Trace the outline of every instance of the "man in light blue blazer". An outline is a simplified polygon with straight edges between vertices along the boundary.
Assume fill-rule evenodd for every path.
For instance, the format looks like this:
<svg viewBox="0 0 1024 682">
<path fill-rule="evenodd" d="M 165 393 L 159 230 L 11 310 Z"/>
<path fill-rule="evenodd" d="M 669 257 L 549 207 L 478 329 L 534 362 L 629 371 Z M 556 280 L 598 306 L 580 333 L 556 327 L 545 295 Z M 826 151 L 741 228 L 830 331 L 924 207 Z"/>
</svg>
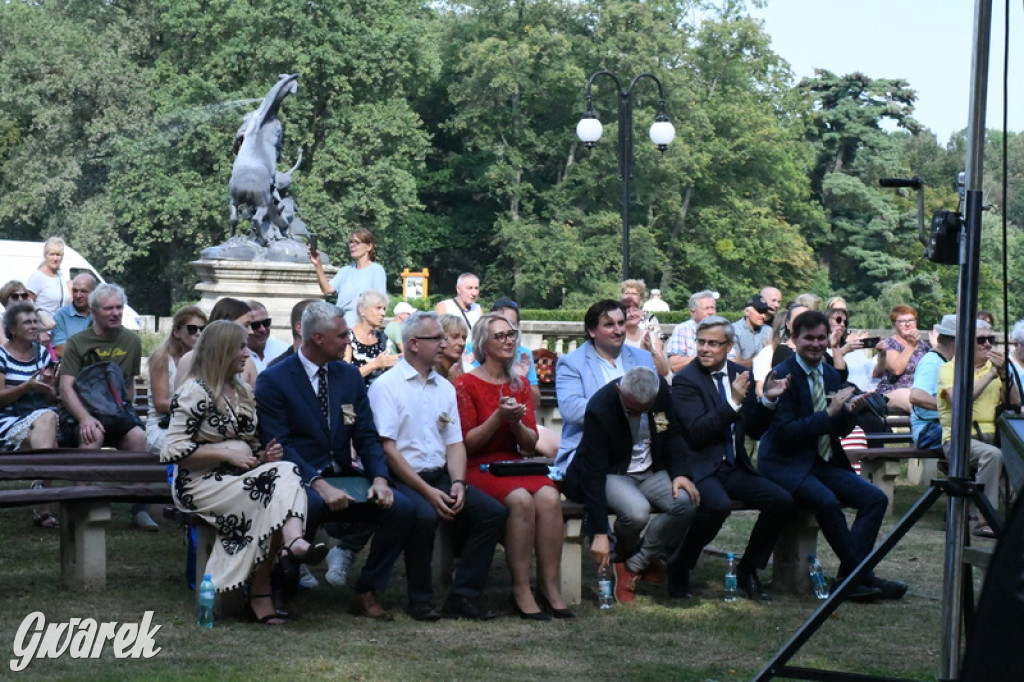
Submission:
<svg viewBox="0 0 1024 682">
<path fill-rule="evenodd" d="M 647 367 L 656 372 L 653 358 L 648 351 L 625 345 L 625 308 L 620 302 L 608 299 L 597 302 L 587 310 L 584 321 L 587 340 L 575 350 L 559 358 L 556 365 L 556 389 L 559 411 L 563 421 L 560 445 L 554 464 L 564 473 L 572 460 L 582 437 L 584 418 L 588 401 L 601 388 L 611 381 L 624 376 L 626 372 L 637 367 Z"/>
</svg>

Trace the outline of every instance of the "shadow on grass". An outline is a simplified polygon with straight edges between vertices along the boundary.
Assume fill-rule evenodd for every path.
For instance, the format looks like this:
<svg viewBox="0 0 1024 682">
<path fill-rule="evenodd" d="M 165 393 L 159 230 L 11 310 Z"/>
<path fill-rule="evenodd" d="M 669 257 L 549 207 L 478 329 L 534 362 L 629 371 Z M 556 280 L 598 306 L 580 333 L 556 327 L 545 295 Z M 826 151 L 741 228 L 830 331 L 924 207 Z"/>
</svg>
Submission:
<svg viewBox="0 0 1024 682">
<path fill-rule="evenodd" d="M 699 595 L 689 600 L 669 600 L 661 588 L 641 586 L 637 605 L 603 612 L 596 608 L 594 566 L 585 556 L 584 603 L 575 608 L 578 620 L 531 623 L 511 617 L 507 605 L 510 579 L 500 550 L 495 559 L 484 603 L 504 615 L 486 624 L 447 620 L 431 624 L 415 622 L 400 612 L 394 623 L 374 623 L 345 613 L 351 589 L 322 586 L 299 594 L 291 606 L 301 617 L 284 627 L 266 627 L 236 619 L 223 619 L 210 631 L 194 626 L 193 595 L 183 582 L 185 551 L 181 533 L 165 525 L 159 533 L 143 533 L 127 527 L 127 505 L 115 505 L 108 535 L 108 588 L 98 593 L 72 593 L 60 588 L 57 534 L 32 527 L 25 509 L 0 510 L 0 578 L 4 607 L 0 612 L 0 650 L 12 657 L 15 633 L 27 614 L 40 610 L 51 623 L 91 617 L 99 621 L 139 622 L 145 611 L 153 611 L 159 655 L 149 660 L 116 660 L 109 645 L 98 660 L 63 658 L 33 661 L 22 675 L 25 679 L 130 680 L 266 680 L 282 678 L 360 680 L 745 680 L 755 675 L 819 605 L 813 596 L 778 595 L 769 605 L 745 600 L 723 604 L 719 591 L 725 562 L 706 556 L 693 574 Z M 907 597 L 896 603 L 843 606 L 801 652 L 793 664 L 931 680 L 937 668 L 944 532 L 941 501 L 881 565 L 879 574 L 907 580 L 913 586 Z M 713 546 L 740 553 L 755 517 L 746 511 L 732 516 Z M 405 573 L 400 562 L 384 603 L 399 612 L 404 605 Z M 922 488 L 898 486 L 895 508 L 902 513 L 921 494 Z M 823 541 L 818 547 L 827 571 L 837 563 Z M 322 579 L 323 565 L 313 570 Z"/>
</svg>

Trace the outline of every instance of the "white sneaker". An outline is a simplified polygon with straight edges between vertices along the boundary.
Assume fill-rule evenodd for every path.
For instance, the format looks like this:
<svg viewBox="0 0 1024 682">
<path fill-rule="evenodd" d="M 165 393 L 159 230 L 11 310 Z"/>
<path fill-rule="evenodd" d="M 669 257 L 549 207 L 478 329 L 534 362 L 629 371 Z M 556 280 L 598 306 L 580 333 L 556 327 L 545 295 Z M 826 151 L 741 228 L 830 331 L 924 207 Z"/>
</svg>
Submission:
<svg viewBox="0 0 1024 682">
<path fill-rule="evenodd" d="M 325 578 L 330 585 L 337 587 L 342 587 L 347 583 L 348 573 L 355 559 L 355 553 L 337 546 L 329 551 L 327 557 L 328 569 L 326 573 Z"/>
<path fill-rule="evenodd" d="M 318 587 L 319 583 L 315 576 L 311 572 L 306 564 L 299 564 L 299 586 L 303 589 L 313 589 Z"/>
</svg>

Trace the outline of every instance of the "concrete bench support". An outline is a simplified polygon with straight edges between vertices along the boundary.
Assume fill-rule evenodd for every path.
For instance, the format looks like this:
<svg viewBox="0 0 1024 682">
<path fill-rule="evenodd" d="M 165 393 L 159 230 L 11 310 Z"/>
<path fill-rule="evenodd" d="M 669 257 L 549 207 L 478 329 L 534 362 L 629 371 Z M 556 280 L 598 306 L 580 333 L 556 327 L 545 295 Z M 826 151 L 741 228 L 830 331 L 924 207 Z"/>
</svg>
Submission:
<svg viewBox="0 0 1024 682">
<path fill-rule="evenodd" d="M 772 588 L 778 592 L 793 594 L 808 594 L 812 592 L 807 565 L 808 554 L 816 553 L 817 545 L 818 524 L 814 514 L 808 511 L 800 511 L 798 521 L 784 527 L 774 550 L 772 561 L 773 575 Z"/>
<path fill-rule="evenodd" d="M 110 503 L 101 500 L 61 501 L 59 511 L 61 540 L 60 545 L 61 579 L 64 587 L 71 590 L 97 590 L 105 588 L 106 580 L 106 525 L 111 519 Z"/>
<path fill-rule="evenodd" d="M 886 496 L 888 500 L 887 515 L 891 516 L 893 512 L 893 502 L 895 482 L 897 477 L 901 474 L 901 465 L 900 461 L 876 460 L 861 460 L 860 476 L 878 487 Z"/>
</svg>

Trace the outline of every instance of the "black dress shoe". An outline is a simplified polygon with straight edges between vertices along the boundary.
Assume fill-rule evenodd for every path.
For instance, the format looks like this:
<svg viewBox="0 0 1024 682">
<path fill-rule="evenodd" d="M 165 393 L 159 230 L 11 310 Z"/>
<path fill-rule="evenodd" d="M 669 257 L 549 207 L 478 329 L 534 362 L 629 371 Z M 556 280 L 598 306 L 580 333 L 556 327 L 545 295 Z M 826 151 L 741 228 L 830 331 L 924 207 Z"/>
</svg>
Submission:
<svg viewBox="0 0 1024 682">
<path fill-rule="evenodd" d="M 689 598 L 693 596 L 690 585 L 689 574 L 689 569 L 678 569 L 674 570 L 670 567 L 668 572 L 667 581 L 667 592 L 670 597 L 675 598 Z"/>
<path fill-rule="evenodd" d="M 486 609 L 481 605 L 478 599 L 473 599 L 464 595 L 450 594 L 446 600 L 442 608 L 442 615 L 448 618 L 478 620 L 489 620 L 496 618 L 496 613 Z"/>
<path fill-rule="evenodd" d="M 876 587 L 871 586 L 863 582 L 861 582 L 851 587 L 845 596 L 848 600 L 861 603 L 869 603 L 877 601 L 882 598 L 882 591 Z M 845 580 L 837 577 L 833 586 L 833 592 Z"/>
<path fill-rule="evenodd" d="M 413 619 L 418 621 L 433 622 L 437 621 L 441 618 L 441 614 L 428 602 L 412 602 L 408 608 L 408 613 Z"/>
<path fill-rule="evenodd" d="M 864 581 L 866 585 L 878 589 L 881 593 L 881 598 L 887 600 L 894 600 L 902 598 L 908 590 L 908 584 L 904 582 L 884 579 L 876 576 L 872 576 Z"/>
<path fill-rule="evenodd" d="M 770 597 L 761 584 L 757 574 L 756 569 L 747 567 L 741 564 L 737 570 L 737 587 L 741 594 L 747 598 L 756 601 L 770 601 Z"/>
</svg>

